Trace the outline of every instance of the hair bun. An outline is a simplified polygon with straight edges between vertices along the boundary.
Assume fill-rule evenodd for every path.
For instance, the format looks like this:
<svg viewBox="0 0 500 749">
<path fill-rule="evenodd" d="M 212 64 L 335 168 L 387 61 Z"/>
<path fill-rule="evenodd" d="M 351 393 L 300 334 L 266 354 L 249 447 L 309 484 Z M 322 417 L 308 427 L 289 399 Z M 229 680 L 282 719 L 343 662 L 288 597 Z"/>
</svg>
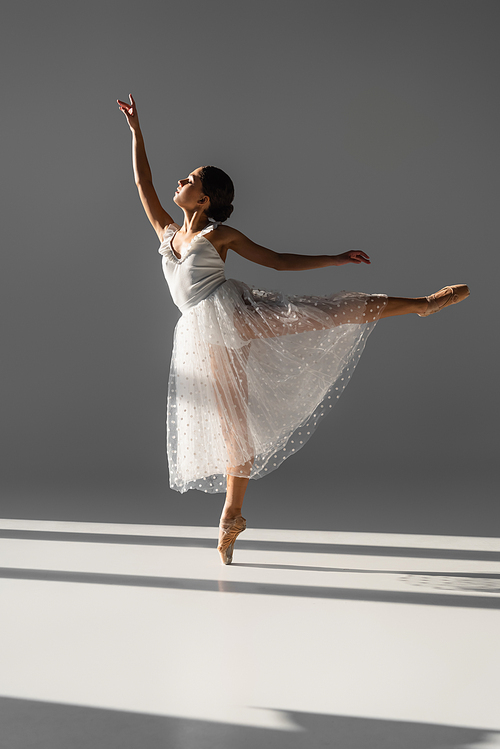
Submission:
<svg viewBox="0 0 500 749">
<path fill-rule="evenodd" d="M 230 177 L 222 170 L 213 166 L 204 166 L 200 173 L 200 177 L 204 194 L 208 196 L 210 200 L 210 205 L 207 211 L 209 217 L 218 223 L 221 223 L 227 220 L 233 212 L 232 202 L 234 198 L 234 186 Z"/>
<path fill-rule="evenodd" d="M 225 222 L 229 218 L 233 211 L 234 207 L 230 204 L 224 206 L 219 206 L 217 210 L 211 210 L 210 214 L 210 218 L 212 218 L 215 222 L 220 223 Z"/>
</svg>

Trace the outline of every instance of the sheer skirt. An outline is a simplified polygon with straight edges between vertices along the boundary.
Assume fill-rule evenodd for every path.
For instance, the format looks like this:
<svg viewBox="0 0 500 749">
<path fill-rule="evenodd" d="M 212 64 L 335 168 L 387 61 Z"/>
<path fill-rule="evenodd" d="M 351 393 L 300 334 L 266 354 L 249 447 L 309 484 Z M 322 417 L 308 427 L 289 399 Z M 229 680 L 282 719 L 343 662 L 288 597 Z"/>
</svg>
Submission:
<svg viewBox="0 0 500 749">
<path fill-rule="evenodd" d="M 212 493 L 226 491 L 226 474 L 258 479 L 274 470 L 308 441 L 320 420 L 334 405 L 350 378 L 367 340 L 386 304 L 386 296 L 351 292 L 341 292 L 327 297 L 295 296 L 253 289 L 238 281 L 228 279 L 208 297 L 183 315 L 176 326 L 170 373 L 167 407 L 167 448 L 171 487 L 182 492 L 193 488 Z"/>
</svg>

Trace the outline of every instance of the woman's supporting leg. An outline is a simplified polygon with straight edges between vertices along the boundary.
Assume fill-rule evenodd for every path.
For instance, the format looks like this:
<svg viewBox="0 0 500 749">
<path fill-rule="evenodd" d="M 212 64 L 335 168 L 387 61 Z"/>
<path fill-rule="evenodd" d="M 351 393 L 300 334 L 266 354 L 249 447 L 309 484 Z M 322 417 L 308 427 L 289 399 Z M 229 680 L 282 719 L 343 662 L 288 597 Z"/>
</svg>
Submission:
<svg viewBox="0 0 500 749">
<path fill-rule="evenodd" d="M 223 564 L 230 564 L 232 560 L 234 543 L 237 537 L 246 527 L 246 522 L 241 515 L 242 504 L 248 483 L 254 457 L 246 459 L 252 452 L 248 427 L 248 388 L 246 368 L 250 350 L 250 346 L 244 346 L 240 349 L 212 346 L 210 353 L 213 378 L 222 433 L 225 442 L 227 454 L 227 486 L 226 497 L 220 520 L 218 548 Z"/>
<path fill-rule="evenodd" d="M 227 474 L 227 490 L 225 502 L 220 519 L 221 523 L 227 523 L 240 516 L 245 493 L 249 482 L 249 478 L 241 477 Z"/>
<path fill-rule="evenodd" d="M 226 499 L 220 521 L 219 532 L 218 550 L 220 554 L 222 563 L 227 565 L 232 563 L 234 544 L 238 535 L 246 529 L 246 521 L 241 515 L 242 504 L 249 479 L 227 474 L 227 490 Z"/>
</svg>

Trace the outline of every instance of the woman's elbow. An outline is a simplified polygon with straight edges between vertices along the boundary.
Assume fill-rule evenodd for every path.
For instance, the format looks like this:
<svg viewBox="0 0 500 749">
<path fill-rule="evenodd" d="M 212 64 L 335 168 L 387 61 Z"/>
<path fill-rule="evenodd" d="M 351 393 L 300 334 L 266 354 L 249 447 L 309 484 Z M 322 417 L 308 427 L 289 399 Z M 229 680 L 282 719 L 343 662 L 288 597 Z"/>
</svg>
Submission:
<svg viewBox="0 0 500 749">
<path fill-rule="evenodd" d="M 287 263 L 286 259 L 284 255 L 279 253 L 274 253 L 271 266 L 274 270 L 281 271 L 287 270 Z"/>
</svg>

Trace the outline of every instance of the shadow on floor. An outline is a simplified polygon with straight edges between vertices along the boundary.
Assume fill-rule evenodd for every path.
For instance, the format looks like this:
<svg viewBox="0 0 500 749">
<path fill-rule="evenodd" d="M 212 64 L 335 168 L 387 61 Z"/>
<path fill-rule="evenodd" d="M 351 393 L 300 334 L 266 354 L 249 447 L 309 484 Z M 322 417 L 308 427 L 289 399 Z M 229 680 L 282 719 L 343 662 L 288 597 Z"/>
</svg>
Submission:
<svg viewBox="0 0 500 749">
<path fill-rule="evenodd" d="M 2 728 L 2 749 L 126 749 L 243 749 L 253 749 L 260 746 L 269 749 L 314 749 L 333 747 L 337 749 L 467 749 L 500 746 L 500 733 L 483 730 L 431 724 L 357 718 L 332 715 L 287 712 L 286 716 L 296 727 L 296 731 L 273 730 L 178 718 L 17 699 L 0 698 L 0 724 Z"/>
<path fill-rule="evenodd" d="M 20 568 L 0 568 L 0 578 L 8 579 L 90 584 L 153 588 L 256 595 L 289 596 L 304 598 L 347 600 L 424 605 L 431 605 L 485 609 L 500 609 L 500 597 L 420 592 L 380 590 L 370 590 L 366 588 L 351 588 L 303 585 L 234 581 L 223 579 L 218 580 L 153 576 L 142 576 L 107 573 L 99 573 Z M 479 588 L 476 582 L 476 590 L 486 591 L 485 587 Z M 498 584 L 494 580 L 495 590 Z M 488 587 L 487 592 L 492 592 Z"/>
<path fill-rule="evenodd" d="M 259 540 L 248 540 L 238 537 L 238 549 L 246 550 L 290 552 L 395 557 L 464 560 L 487 561 L 500 561 L 500 551 L 459 549 L 452 549 L 346 544 Z M 125 534 L 83 533 L 79 532 L 1 529 L 0 538 L 27 540 L 63 541 L 131 545 L 142 545 L 199 548 L 214 548 L 216 544 L 216 533 L 212 539 L 194 537 L 137 535 Z"/>
</svg>

